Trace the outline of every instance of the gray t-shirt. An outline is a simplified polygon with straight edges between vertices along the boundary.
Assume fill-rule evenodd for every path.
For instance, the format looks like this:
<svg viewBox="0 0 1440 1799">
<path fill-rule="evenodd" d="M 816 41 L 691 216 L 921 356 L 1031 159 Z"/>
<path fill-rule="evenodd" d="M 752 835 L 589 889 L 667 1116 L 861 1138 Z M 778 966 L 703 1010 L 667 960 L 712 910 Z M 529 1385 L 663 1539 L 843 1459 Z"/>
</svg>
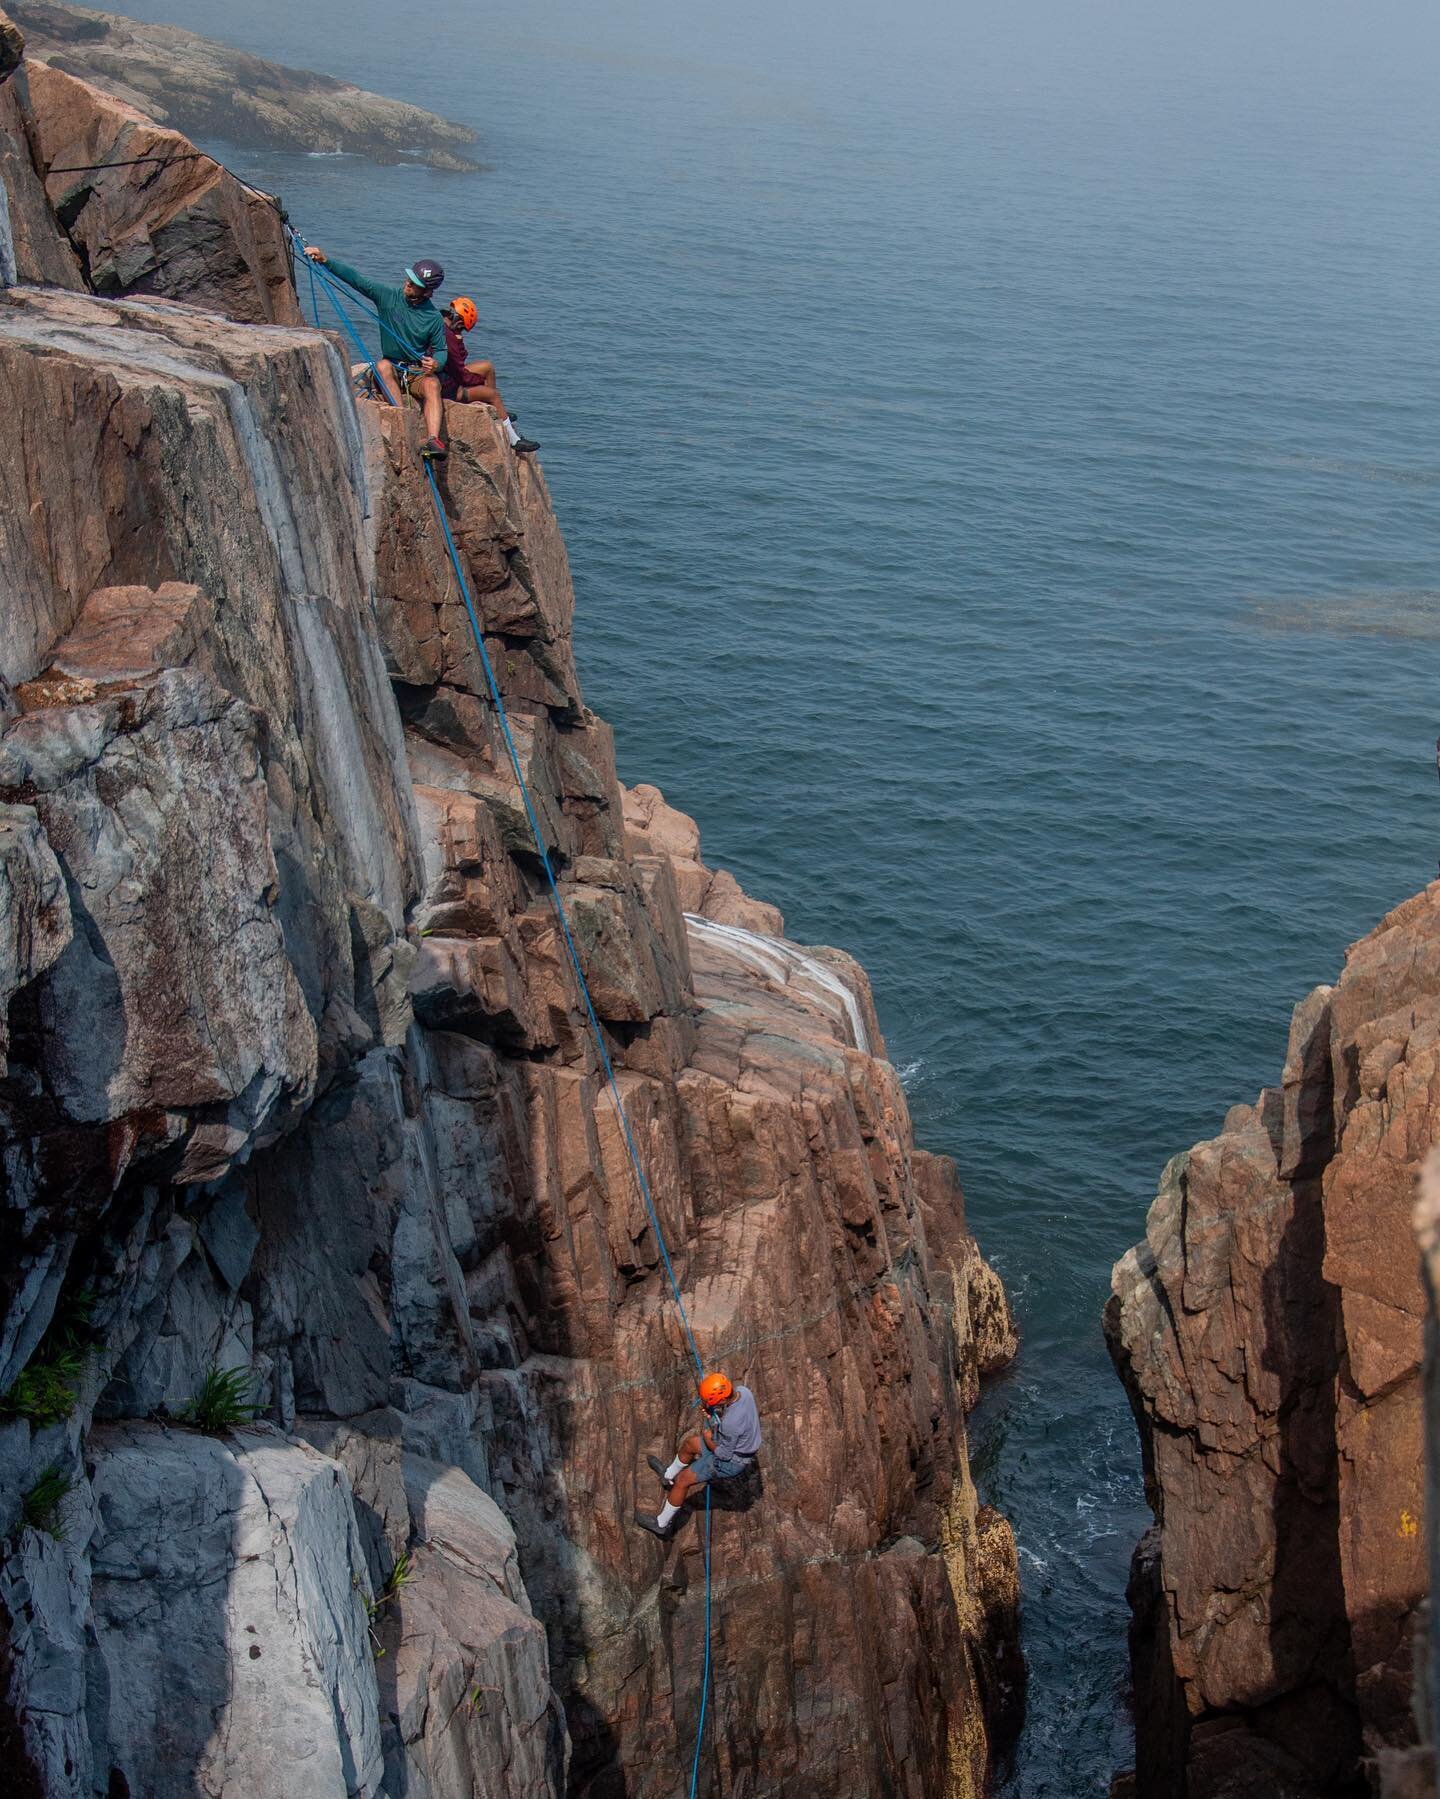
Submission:
<svg viewBox="0 0 1440 1799">
<path fill-rule="evenodd" d="M 740 1385 L 735 1388 L 734 1400 L 720 1412 L 712 1429 L 715 1453 L 720 1459 L 733 1460 L 754 1457 L 761 1447 L 761 1434 L 756 1403 L 748 1387 Z"/>
</svg>

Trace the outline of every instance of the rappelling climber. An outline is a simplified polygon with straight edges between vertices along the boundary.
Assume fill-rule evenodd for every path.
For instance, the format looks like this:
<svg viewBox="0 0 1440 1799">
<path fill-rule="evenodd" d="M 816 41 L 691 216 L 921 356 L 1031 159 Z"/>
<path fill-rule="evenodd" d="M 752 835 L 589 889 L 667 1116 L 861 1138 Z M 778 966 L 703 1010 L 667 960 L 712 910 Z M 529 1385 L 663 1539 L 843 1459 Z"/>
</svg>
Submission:
<svg viewBox="0 0 1440 1799">
<path fill-rule="evenodd" d="M 761 1433 L 755 1397 L 745 1385 L 734 1386 L 723 1372 L 706 1373 L 698 1387 L 709 1421 L 700 1431 L 686 1435 L 668 1468 L 653 1454 L 646 1458 L 666 1489 L 666 1500 L 656 1517 L 636 1509 L 634 1520 L 637 1526 L 658 1537 L 667 1538 L 688 1497 L 716 1479 L 731 1480 L 747 1472 L 761 1448 Z"/>
<path fill-rule="evenodd" d="M 379 316 L 381 358 L 374 367 L 391 400 L 398 404 L 399 393 L 408 391 L 423 408 L 427 439 L 422 452 L 427 458 L 445 457 L 448 449 L 440 434 L 443 422 L 441 376 L 448 359 L 443 319 L 432 298 L 445 279 L 443 267 L 433 259 L 421 258 L 406 268 L 404 284 L 388 285 L 371 280 L 311 244 L 304 252 L 312 261 L 328 267 L 333 274 L 373 303 Z"/>
<path fill-rule="evenodd" d="M 444 400 L 461 403 L 489 405 L 497 414 L 508 443 L 517 454 L 533 453 L 541 447 L 538 443 L 518 433 L 499 392 L 494 366 L 488 359 L 470 363 L 464 335 L 476 325 L 478 312 L 474 302 L 466 296 L 459 296 L 442 310 L 448 358 L 440 379 Z"/>
</svg>

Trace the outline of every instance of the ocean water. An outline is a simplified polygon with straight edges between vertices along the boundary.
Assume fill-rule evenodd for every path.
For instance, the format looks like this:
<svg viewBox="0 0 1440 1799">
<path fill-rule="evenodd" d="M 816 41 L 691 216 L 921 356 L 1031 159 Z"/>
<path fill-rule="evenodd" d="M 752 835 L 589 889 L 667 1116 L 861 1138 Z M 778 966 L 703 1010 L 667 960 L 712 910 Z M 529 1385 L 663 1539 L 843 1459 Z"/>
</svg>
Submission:
<svg viewBox="0 0 1440 1799">
<path fill-rule="evenodd" d="M 1290 1008 L 1388 908 L 1434 875 L 1440 843 L 1440 501 L 1435 9 L 1139 4 L 938 8 L 692 11 L 624 4 L 485 18 L 458 0 L 403 14 L 373 1 L 109 0 L 421 102 L 482 127 L 488 173 L 465 177 L 337 160 L 233 154 L 239 171 L 282 190 L 303 233 L 379 274 L 435 254 L 483 313 L 475 335 L 542 454 L 574 562 L 586 695 L 616 726 L 623 777 L 653 780 L 702 823 L 707 856 L 782 908 L 797 940 L 843 944 L 866 963 L 923 1144 L 958 1157 L 976 1230 L 1016 1301 L 1024 1348 L 973 1421 L 978 1480 L 1019 1531 L 1032 1710 L 1003 1791 L 1013 1799 L 1102 1794 L 1128 1755 L 1123 1587 L 1130 1547 L 1145 1522 L 1133 1425 L 1099 1338 L 1111 1264 L 1139 1235 L 1161 1165 L 1279 1071 Z"/>
</svg>

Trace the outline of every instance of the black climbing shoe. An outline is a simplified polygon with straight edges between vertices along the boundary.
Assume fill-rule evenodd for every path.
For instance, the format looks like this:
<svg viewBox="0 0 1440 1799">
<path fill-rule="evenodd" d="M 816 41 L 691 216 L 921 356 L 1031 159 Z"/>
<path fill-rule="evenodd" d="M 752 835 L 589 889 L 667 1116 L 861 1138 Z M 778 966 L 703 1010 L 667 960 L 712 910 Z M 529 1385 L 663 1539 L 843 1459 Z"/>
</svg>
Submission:
<svg viewBox="0 0 1440 1799">
<path fill-rule="evenodd" d="M 634 1513 L 634 1521 L 637 1526 L 664 1542 L 669 1540 L 673 1527 L 662 1527 L 655 1516 L 637 1509 Z"/>
<path fill-rule="evenodd" d="M 659 1478 L 664 1488 L 668 1491 L 672 1483 L 671 1477 L 668 1475 L 666 1466 L 654 1454 L 649 1454 L 646 1458 L 649 1465 Z"/>
<path fill-rule="evenodd" d="M 431 460 L 445 458 L 448 454 L 448 448 L 444 442 L 437 437 L 429 437 L 422 447 L 421 454 L 424 459 Z"/>
<path fill-rule="evenodd" d="M 539 443 L 521 435 L 511 447 L 517 455 L 533 453 L 541 449 Z"/>
</svg>

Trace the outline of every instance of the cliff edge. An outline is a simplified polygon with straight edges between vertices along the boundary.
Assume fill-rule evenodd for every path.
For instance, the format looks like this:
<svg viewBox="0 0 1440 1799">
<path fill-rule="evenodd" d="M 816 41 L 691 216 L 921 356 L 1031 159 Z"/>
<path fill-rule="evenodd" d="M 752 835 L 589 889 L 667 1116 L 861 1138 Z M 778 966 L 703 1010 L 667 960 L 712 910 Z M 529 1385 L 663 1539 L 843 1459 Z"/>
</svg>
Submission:
<svg viewBox="0 0 1440 1799">
<path fill-rule="evenodd" d="M 662 1547 L 629 1522 L 657 1493 L 645 1461 L 694 1419 L 692 1370 L 561 944 L 419 460 L 420 419 L 356 400 L 333 341 L 298 324 L 278 211 L 202 158 L 140 182 L 51 171 L 185 142 L 61 70 L 14 56 L 0 86 L 0 591 L 0 1116 L 5 1176 L 0 1263 L 0 1742 L 18 1789 L 52 1795 L 672 1796 L 690 1764 L 705 1654 L 702 1543 L 693 1519 Z M 488 411 L 453 409 L 442 493 L 700 1349 L 755 1390 L 767 1435 L 756 1479 L 716 1498 L 712 1694 L 700 1792 L 976 1795 L 1019 1699 L 1014 1541 L 970 1484 L 964 1421 L 981 1373 L 1014 1351 L 1004 1294 L 970 1237 L 953 1167 L 918 1150 L 862 971 L 843 953 L 788 943 L 779 915 L 703 862 L 697 829 L 653 788 L 621 790 L 609 727 L 586 706 L 570 645 L 574 594 L 542 470 L 509 451 Z"/>
<path fill-rule="evenodd" d="M 1440 1129 L 1440 882 L 1402 904 L 1349 951 L 1341 977 L 1296 1007 L 1281 1084 L 1229 1113 L 1222 1135 L 1179 1156 L 1165 1170 L 1143 1242 L 1116 1265 L 1106 1332 L 1139 1421 L 1154 1526 L 1137 1549 L 1130 1592 L 1140 1793 L 1183 1792 L 1193 1799 L 1257 1792 L 1305 1796 L 1368 1791 L 1366 1767 L 1400 1758 L 1415 1736 L 1413 1644 L 1427 1582 L 1420 1327 L 1427 1310 L 1411 1223 L 1416 1176 Z"/>
</svg>

